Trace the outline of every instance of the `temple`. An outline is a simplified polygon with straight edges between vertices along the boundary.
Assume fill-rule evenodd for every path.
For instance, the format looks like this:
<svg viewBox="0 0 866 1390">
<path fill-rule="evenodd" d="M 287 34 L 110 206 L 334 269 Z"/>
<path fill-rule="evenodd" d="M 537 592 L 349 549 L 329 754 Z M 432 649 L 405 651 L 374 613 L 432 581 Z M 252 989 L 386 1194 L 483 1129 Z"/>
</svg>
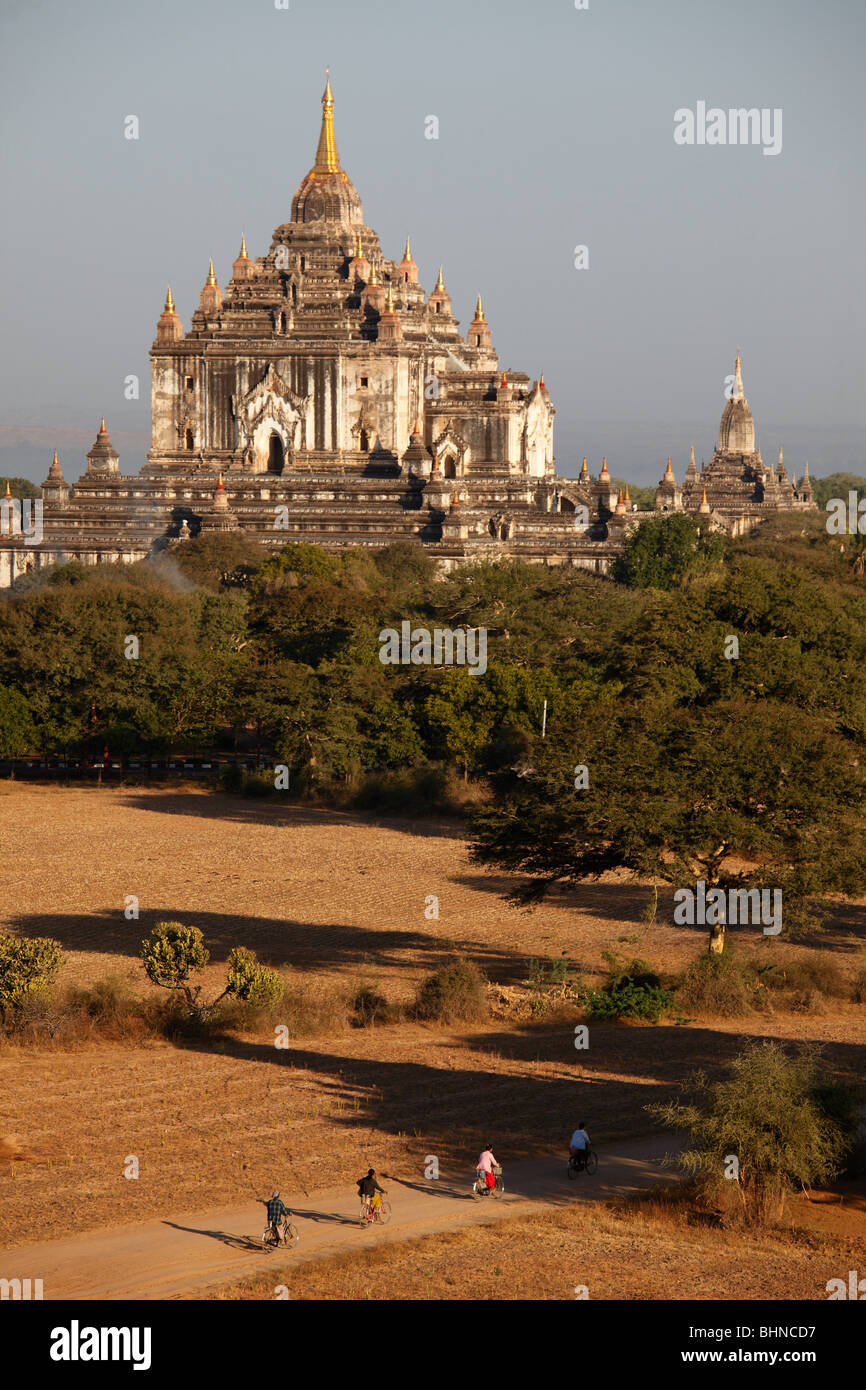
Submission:
<svg viewBox="0 0 866 1390">
<path fill-rule="evenodd" d="M 75 559 L 91 564 L 132 561 L 206 531 L 244 529 L 272 550 L 298 540 L 335 548 L 388 545 L 404 539 L 424 544 L 445 570 L 474 558 L 511 556 L 538 563 L 578 565 L 604 575 L 629 529 L 656 513 L 635 511 L 627 488 L 615 488 L 607 464 L 591 479 L 585 459 L 578 479 L 557 476 L 553 448 L 554 409 L 544 379 L 500 367 L 480 293 L 463 335 L 440 267 L 430 294 L 423 289 L 408 237 L 400 260 L 386 258 L 339 157 L 328 78 L 315 161 L 293 196 L 290 219 L 277 227 L 266 255 L 251 259 L 243 236 L 229 281 L 221 288 L 212 262 L 186 332 L 169 287 L 152 346 L 152 446 L 138 475 L 123 475 L 103 417 L 85 472 L 72 487 L 66 482 L 56 454 L 42 489 L 41 531 L 27 535 L 26 519 L 1 500 L 0 587 L 30 570 Z M 718 450 L 699 476 L 692 456 L 681 488 L 669 463 L 656 495 L 656 512 L 684 510 L 710 516 L 710 524 L 737 534 L 752 527 L 772 508 L 812 505 L 808 477 L 797 491 L 780 466 L 766 469 L 754 447 L 754 422 L 743 392 L 738 357 L 735 392 L 724 410 Z"/>
</svg>

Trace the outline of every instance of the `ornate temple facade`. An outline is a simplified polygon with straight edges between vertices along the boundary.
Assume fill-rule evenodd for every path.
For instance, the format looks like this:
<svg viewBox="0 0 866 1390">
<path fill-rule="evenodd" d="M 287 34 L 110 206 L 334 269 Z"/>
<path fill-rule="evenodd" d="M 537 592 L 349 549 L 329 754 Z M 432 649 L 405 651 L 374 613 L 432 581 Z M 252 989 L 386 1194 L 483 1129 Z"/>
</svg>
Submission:
<svg viewBox="0 0 866 1390">
<path fill-rule="evenodd" d="M 627 492 L 614 487 L 606 461 L 594 480 L 584 464 L 578 480 L 556 476 L 553 449 L 553 406 L 543 378 L 500 369 L 480 294 L 465 335 L 454 315 L 441 267 L 432 292 L 423 290 L 408 239 L 400 261 L 386 258 L 338 155 L 328 80 L 315 162 L 295 193 L 289 220 L 276 228 L 267 254 L 250 259 L 243 237 L 229 282 L 221 289 L 212 264 L 186 332 L 169 289 L 152 348 L 152 446 L 138 475 L 123 475 L 103 418 L 84 473 L 72 487 L 65 480 L 56 454 L 42 489 L 42 515 L 38 533 L 1 498 L 0 586 L 8 586 L 25 571 L 76 558 L 86 563 L 133 561 L 202 532 L 243 528 L 272 550 L 299 540 L 334 548 L 387 545 L 405 539 L 423 543 L 445 570 L 470 559 L 508 555 L 539 563 L 576 565 L 604 574 L 630 528 L 654 513 L 634 511 Z M 713 524 L 734 531 L 752 526 L 771 507 L 810 505 L 810 493 L 795 490 L 781 464 L 774 474 L 754 450 L 754 422 L 744 397 L 737 359 L 737 394 L 726 406 L 718 450 L 699 477 L 692 458 L 681 489 L 669 464 L 655 499 L 658 512 L 683 509 L 709 515 Z"/>
</svg>

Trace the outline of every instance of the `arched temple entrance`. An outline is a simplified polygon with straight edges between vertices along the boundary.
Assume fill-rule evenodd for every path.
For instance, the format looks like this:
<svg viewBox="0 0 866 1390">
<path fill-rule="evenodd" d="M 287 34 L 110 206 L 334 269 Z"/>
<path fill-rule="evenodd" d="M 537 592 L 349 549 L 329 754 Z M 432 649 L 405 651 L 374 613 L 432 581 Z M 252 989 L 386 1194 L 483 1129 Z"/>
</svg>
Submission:
<svg viewBox="0 0 866 1390">
<path fill-rule="evenodd" d="M 275 474 L 282 474 L 285 464 L 285 454 L 282 440 L 276 432 L 272 432 L 269 439 L 267 472 Z"/>
</svg>

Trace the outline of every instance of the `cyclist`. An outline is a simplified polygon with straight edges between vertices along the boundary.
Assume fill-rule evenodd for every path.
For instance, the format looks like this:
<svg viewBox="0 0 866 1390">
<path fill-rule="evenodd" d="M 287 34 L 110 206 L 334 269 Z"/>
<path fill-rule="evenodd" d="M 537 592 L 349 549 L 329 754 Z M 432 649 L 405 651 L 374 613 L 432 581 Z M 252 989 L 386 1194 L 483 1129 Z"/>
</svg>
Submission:
<svg viewBox="0 0 866 1390">
<path fill-rule="evenodd" d="M 486 1187 L 490 1192 L 495 1188 L 495 1182 L 494 1167 L 500 1166 L 492 1151 L 492 1147 L 488 1144 L 483 1150 L 476 1165 L 476 1170 L 480 1180 L 483 1176 Z"/>
<path fill-rule="evenodd" d="M 270 1199 L 258 1199 L 267 1207 L 267 1217 L 269 1229 L 275 1234 L 278 1243 L 284 1243 L 284 1234 L 281 1235 L 280 1228 L 281 1221 L 287 1224 L 291 1216 L 289 1209 L 283 1204 L 278 1190 L 274 1190 Z"/>
<path fill-rule="evenodd" d="M 381 1205 L 381 1195 L 387 1195 L 384 1189 L 378 1183 L 374 1169 L 370 1168 L 365 1176 L 358 1180 L 357 1184 L 366 1219 L 372 1222 L 374 1213 Z"/>
<path fill-rule="evenodd" d="M 580 1169 L 585 1166 L 588 1151 L 591 1146 L 591 1140 L 585 1128 L 585 1121 L 580 1121 L 570 1140 L 570 1154 Z"/>
</svg>

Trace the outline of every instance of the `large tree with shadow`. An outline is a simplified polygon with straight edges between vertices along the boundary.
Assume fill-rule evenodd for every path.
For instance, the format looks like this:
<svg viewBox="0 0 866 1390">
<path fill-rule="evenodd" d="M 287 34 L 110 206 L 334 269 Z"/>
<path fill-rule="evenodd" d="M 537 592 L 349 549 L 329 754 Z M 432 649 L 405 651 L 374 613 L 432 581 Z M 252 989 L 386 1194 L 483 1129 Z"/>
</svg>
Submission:
<svg viewBox="0 0 866 1390">
<path fill-rule="evenodd" d="M 820 915 L 820 897 L 829 893 L 858 894 L 866 890 L 866 837 L 863 824 L 863 737 L 866 730 L 866 602 L 798 571 L 786 572 L 757 558 L 738 560 L 724 580 L 691 594 L 656 595 L 629 626 L 623 628 L 610 675 L 620 681 L 616 703 L 551 720 L 546 740 L 536 739 L 527 767 L 498 775 L 496 801 L 476 812 L 474 856 L 480 862 L 531 875 L 516 895 L 531 902 L 557 882 L 578 882 L 616 868 L 684 888 L 703 878 L 709 887 L 782 888 L 784 928 L 794 931 Z M 730 660 L 724 653 L 730 637 L 737 636 L 740 656 Z M 724 931 L 715 930 L 712 945 L 720 950 Z M 589 776 L 574 775 L 583 764 Z"/>
</svg>

